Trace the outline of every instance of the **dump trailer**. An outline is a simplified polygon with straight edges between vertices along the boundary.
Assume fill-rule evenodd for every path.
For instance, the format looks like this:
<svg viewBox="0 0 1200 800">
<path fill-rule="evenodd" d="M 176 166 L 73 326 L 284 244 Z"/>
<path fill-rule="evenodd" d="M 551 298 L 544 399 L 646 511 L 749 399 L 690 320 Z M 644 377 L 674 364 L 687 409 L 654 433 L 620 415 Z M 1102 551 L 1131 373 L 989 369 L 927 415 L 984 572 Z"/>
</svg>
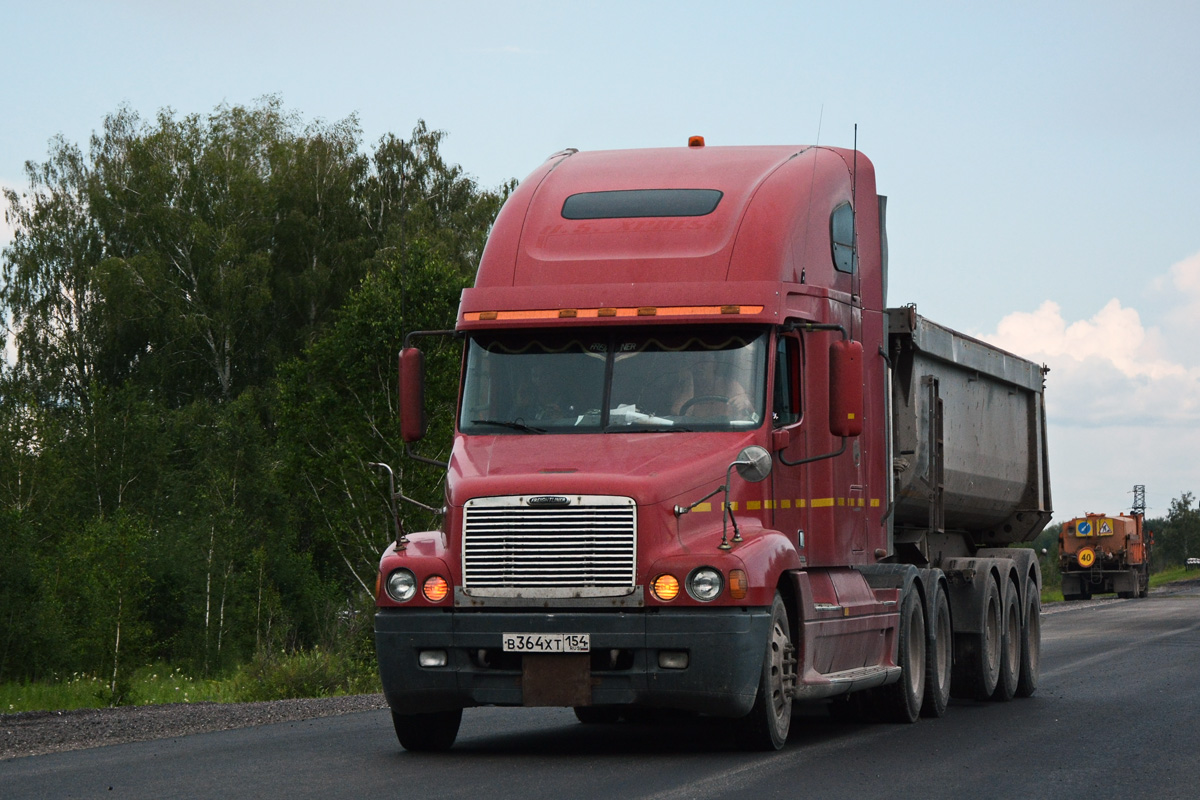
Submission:
<svg viewBox="0 0 1200 800">
<path fill-rule="evenodd" d="M 409 332 L 399 358 L 401 434 L 417 466 L 445 471 L 439 529 L 412 533 L 399 526 L 379 565 L 375 632 L 380 676 L 400 744 L 411 751 L 450 748 L 465 708 L 481 706 L 571 706 L 582 723 L 613 722 L 666 710 L 723 717 L 740 744 L 765 750 L 784 746 L 795 702 L 817 702 L 905 722 L 944 715 L 950 695 L 1002 700 L 1033 694 L 1038 678 L 1041 574 L 1032 549 L 1008 546 L 1033 539 L 1051 517 L 1042 367 L 924 319 L 913 306 L 887 308 L 886 198 L 877 194 L 874 167 L 860 151 L 820 146 L 709 147 L 697 136 L 685 148 L 555 153 L 513 191 L 492 226 L 473 287 L 464 290 L 453 329 Z M 434 336 L 459 340 L 463 351 L 454 439 L 441 459 L 424 442 L 424 348 Z"/>
<path fill-rule="evenodd" d="M 1115 593 L 1122 598 L 1146 597 L 1149 589 L 1149 570 L 1152 547 L 1152 534 L 1144 528 L 1144 485 L 1134 486 L 1134 503 L 1130 514 L 1109 515 L 1089 513 L 1064 523 L 1059 536 L 1059 566 L 1062 577 L 1062 592 L 1065 600 L 1087 600 L 1094 594 Z"/>
</svg>

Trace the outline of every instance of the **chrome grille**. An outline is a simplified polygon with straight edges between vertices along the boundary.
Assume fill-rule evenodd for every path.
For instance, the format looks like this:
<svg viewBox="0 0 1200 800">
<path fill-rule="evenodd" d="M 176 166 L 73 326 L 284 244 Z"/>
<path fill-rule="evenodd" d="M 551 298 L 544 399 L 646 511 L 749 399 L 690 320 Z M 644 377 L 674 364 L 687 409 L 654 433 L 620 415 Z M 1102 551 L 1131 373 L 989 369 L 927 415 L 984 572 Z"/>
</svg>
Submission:
<svg viewBox="0 0 1200 800">
<path fill-rule="evenodd" d="M 513 590 L 538 590 L 543 596 L 606 596 L 630 592 L 635 583 L 636 507 L 631 498 L 604 496 L 570 496 L 568 505 L 541 507 L 528 505 L 525 497 L 479 498 L 465 504 L 463 538 L 463 589 L 472 595 L 511 594 Z"/>
</svg>

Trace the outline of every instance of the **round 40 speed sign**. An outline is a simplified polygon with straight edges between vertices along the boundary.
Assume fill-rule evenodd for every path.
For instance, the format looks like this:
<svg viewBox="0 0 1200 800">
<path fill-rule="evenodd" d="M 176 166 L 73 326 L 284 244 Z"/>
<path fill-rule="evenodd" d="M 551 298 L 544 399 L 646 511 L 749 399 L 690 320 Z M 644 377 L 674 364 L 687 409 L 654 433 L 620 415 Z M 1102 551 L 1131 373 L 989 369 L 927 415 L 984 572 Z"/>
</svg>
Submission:
<svg viewBox="0 0 1200 800">
<path fill-rule="evenodd" d="M 1096 557 L 1095 551 L 1091 547 L 1081 549 L 1077 554 L 1077 561 L 1080 566 L 1085 568 L 1089 568 L 1094 564 Z"/>
</svg>

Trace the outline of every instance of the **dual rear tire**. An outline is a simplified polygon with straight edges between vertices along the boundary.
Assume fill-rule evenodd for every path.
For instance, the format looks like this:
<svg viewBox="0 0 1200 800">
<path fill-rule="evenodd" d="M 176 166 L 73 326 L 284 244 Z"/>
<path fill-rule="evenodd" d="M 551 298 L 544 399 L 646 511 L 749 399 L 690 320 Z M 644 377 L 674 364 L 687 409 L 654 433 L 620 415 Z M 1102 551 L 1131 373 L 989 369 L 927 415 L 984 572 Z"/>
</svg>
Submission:
<svg viewBox="0 0 1200 800">
<path fill-rule="evenodd" d="M 1040 665 L 1040 595 L 1034 578 L 1026 578 L 1024 598 L 1014 583 L 1004 578 L 1000 584 L 990 578 L 984 594 L 982 626 L 979 632 L 964 633 L 956 636 L 952 696 L 969 699 L 1007 701 L 1015 697 L 1030 697 L 1036 690 Z"/>
</svg>

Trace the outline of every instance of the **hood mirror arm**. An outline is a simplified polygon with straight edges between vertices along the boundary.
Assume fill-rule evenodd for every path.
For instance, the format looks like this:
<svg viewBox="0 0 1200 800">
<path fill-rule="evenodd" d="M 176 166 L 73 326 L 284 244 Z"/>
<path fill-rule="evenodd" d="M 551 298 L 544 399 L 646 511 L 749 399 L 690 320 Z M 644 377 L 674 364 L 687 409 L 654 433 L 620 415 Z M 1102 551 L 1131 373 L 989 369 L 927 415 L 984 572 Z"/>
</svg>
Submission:
<svg viewBox="0 0 1200 800">
<path fill-rule="evenodd" d="M 687 506 L 676 505 L 673 510 L 677 518 L 691 511 L 700 504 L 719 493 L 724 493 L 724 500 L 722 504 L 722 539 L 718 549 L 727 551 L 732 549 L 728 535 L 728 528 L 731 523 L 734 530 L 733 544 L 743 542 L 736 520 L 730 508 L 729 494 L 731 483 L 732 471 L 736 468 L 740 476 L 748 482 L 758 482 L 766 478 L 771 470 L 771 457 L 769 451 L 757 445 L 752 445 L 745 448 L 738 454 L 738 458 L 727 466 L 725 482 L 708 494 Z"/>
</svg>

